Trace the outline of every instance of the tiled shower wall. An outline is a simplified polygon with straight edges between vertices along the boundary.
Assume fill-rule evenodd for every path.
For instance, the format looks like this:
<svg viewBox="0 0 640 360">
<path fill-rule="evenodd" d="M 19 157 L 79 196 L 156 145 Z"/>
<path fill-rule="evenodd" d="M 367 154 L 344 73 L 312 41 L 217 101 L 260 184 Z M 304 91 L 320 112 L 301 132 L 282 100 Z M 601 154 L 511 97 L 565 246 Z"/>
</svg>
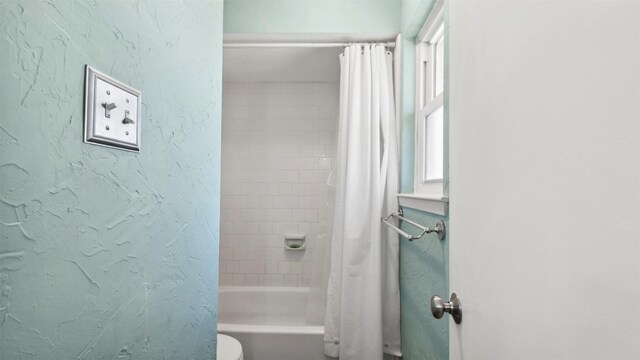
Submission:
<svg viewBox="0 0 640 360">
<path fill-rule="evenodd" d="M 233 83 L 224 83 L 223 99 L 221 222 L 220 257 L 220 285 L 308 286 L 314 269 L 314 250 L 318 250 L 320 240 L 327 246 L 329 241 L 326 225 L 329 214 L 328 202 L 331 196 L 331 190 L 327 183 L 333 162 L 338 113 L 338 83 Z M 307 249 L 303 251 L 288 251 L 284 249 L 284 237 L 285 233 L 303 233 L 307 235 Z"/>
</svg>

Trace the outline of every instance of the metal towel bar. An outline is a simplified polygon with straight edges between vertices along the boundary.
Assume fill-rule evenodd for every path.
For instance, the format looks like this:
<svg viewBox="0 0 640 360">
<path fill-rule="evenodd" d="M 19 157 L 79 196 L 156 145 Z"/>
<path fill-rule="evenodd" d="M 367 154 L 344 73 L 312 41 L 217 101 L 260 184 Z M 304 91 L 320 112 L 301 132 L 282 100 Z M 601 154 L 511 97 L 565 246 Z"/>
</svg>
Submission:
<svg viewBox="0 0 640 360">
<path fill-rule="evenodd" d="M 386 218 L 381 218 L 382 222 L 397 232 L 403 237 L 411 241 L 422 238 L 426 234 L 432 233 L 436 232 L 438 239 L 443 240 L 446 236 L 446 228 L 444 222 L 441 220 L 436 223 L 435 227 L 431 228 L 430 227 L 426 227 L 413 221 L 403 217 L 403 212 L 401 208 L 397 213 L 393 213 L 389 214 Z M 411 225 L 423 231 L 420 235 L 412 235 L 402 230 L 389 221 L 390 217 L 394 217 Z"/>
</svg>

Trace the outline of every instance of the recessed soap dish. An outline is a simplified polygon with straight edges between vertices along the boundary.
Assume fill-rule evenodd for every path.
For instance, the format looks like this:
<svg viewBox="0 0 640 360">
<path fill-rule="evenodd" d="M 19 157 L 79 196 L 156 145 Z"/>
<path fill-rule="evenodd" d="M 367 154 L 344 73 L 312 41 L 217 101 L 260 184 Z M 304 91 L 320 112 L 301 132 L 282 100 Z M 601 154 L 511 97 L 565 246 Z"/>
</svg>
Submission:
<svg viewBox="0 0 640 360">
<path fill-rule="evenodd" d="M 284 236 L 285 242 L 284 240 L 285 249 L 291 251 L 301 251 L 305 250 L 306 244 L 306 234 L 285 234 Z"/>
</svg>

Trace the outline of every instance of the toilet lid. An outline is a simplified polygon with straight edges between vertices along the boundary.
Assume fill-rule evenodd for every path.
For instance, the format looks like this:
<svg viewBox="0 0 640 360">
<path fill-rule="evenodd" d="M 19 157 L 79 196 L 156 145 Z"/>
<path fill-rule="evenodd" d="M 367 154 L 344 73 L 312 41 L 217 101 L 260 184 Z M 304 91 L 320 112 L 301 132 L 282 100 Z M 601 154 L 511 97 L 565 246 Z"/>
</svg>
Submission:
<svg viewBox="0 0 640 360">
<path fill-rule="evenodd" d="M 241 360 L 243 355 L 242 347 L 239 341 L 232 337 L 227 335 L 221 334 L 217 334 L 217 360 Z"/>
</svg>

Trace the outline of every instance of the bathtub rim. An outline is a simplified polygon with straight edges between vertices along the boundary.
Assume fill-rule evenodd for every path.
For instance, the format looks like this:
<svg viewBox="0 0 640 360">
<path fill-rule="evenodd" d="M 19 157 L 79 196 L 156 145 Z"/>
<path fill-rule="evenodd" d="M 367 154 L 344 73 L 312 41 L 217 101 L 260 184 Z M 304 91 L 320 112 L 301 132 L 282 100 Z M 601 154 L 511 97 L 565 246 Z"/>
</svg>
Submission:
<svg viewBox="0 0 640 360">
<path fill-rule="evenodd" d="M 249 333 L 272 334 L 287 334 L 292 335 L 296 334 L 313 335 L 319 335 L 324 334 L 324 326 L 308 325 L 248 325 L 242 324 L 218 323 L 217 330 L 220 333 Z"/>
<path fill-rule="evenodd" d="M 218 289 L 219 293 L 222 292 L 230 292 L 228 293 L 237 292 L 284 292 L 307 293 L 311 291 L 309 287 L 269 286 L 248 286 L 226 285 L 221 285 Z"/>
<path fill-rule="evenodd" d="M 324 334 L 324 325 L 306 325 L 308 324 L 292 325 L 262 324 L 241 324 L 229 322 L 219 322 L 217 325 L 217 331 L 221 333 L 250 333 L 273 334 L 294 334 L 317 335 Z M 277 293 L 310 293 L 310 287 L 269 286 L 219 286 L 219 293 L 241 293 L 245 292 L 254 293 L 266 293 L 270 292 Z"/>
</svg>

